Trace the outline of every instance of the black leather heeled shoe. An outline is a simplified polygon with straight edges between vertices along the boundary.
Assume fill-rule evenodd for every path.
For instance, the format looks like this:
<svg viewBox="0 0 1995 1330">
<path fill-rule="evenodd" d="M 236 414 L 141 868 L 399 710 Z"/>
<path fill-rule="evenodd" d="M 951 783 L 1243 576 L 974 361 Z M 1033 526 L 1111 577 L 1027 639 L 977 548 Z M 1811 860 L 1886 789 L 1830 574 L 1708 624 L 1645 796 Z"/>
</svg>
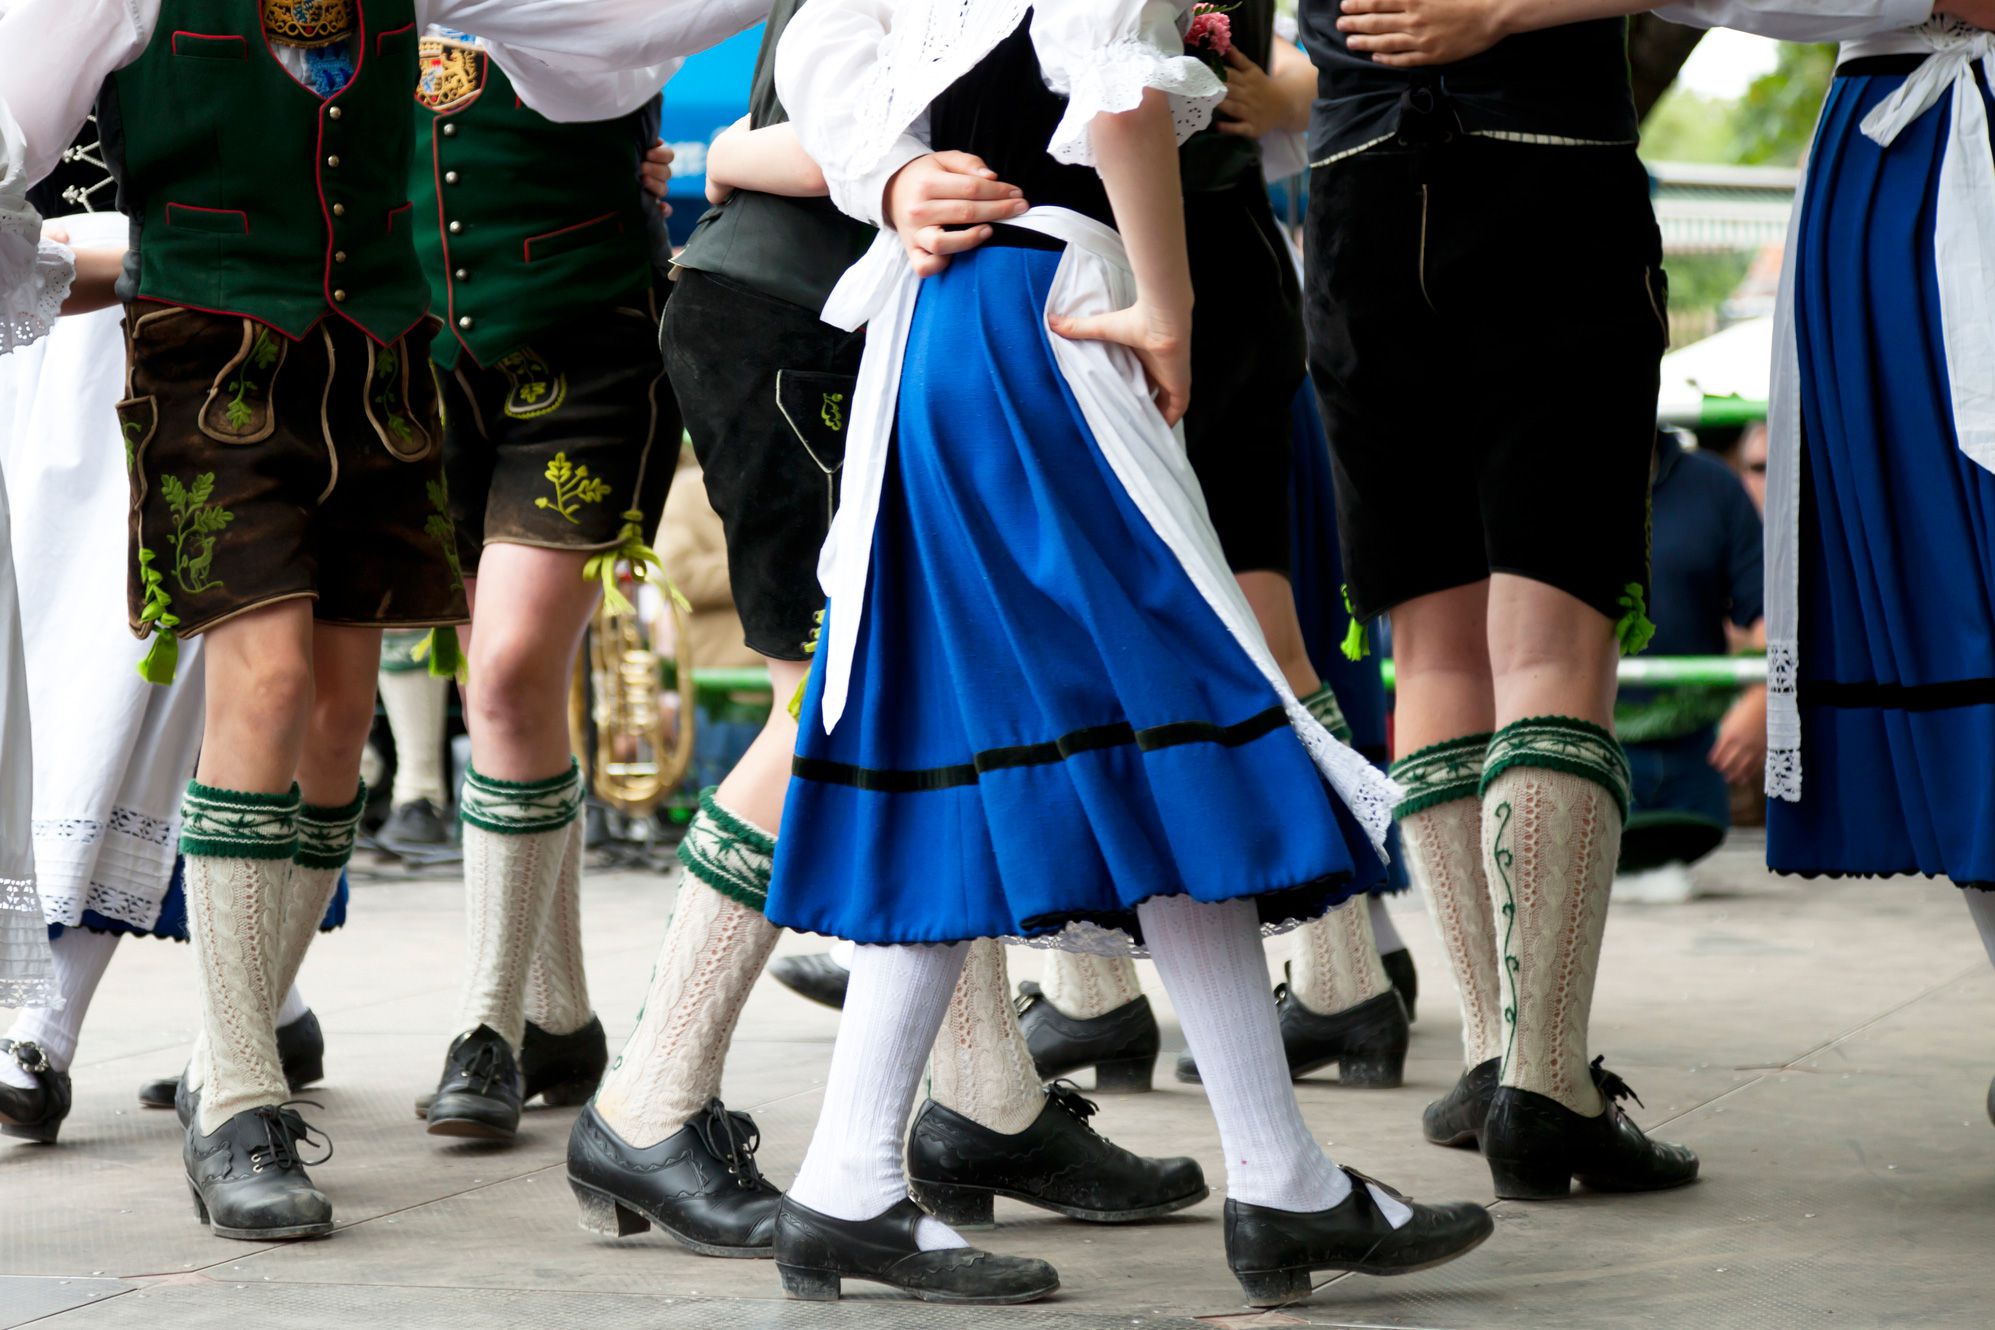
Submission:
<svg viewBox="0 0 1995 1330">
<path fill-rule="evenodd" d="M 1423 1113 L 1422 1133 L 1429 1142 L 1446 1147 L 1477 1149 L 1492 1097 L 1498 1087 L 1501 1059 L 1491 1058 L 1463 1072 L 1454 1086 L 1442 1097 L 1428 1104 Z"/>
<path fill-rule="evenodd" d="M 296 1092 L 323 1079 L 325 1046 L 322 1029 L 315 1013 L 309 1009 L 294 1021 L 276 1027 L 276 1036 L 280 1062 L 289 1090 Z M 182 1075 L 143 1083 L 138 1092 L 140 1107 L 155 1109 L 177 1109 L 177 1095 Z"/>
<path fill-rule="evenodd" d="M 1359 1088 L 1395 1088 L 1401 1085 L 1410 1037 L 1407 1018 L 1396 992 L 1385 992 L 1345 1010 L 1325 1015 L 1305 1008 L 1285 982 L 1276 986 L 1275 997 L 1284 1048 L 1292 1080 L 1335 1062 L 1341 1084 Z M 1178 1059 L 1176 1072 L 1178 1080 L 1195 1083 L 1201 1080 L 1193 1057 L 1187 1053 Z"/>
<path fill-rule="evenodd" d="M 323 1144 L 326 1151 L 310 1163 L 320 1164 L 332 1156 L 329 1140 L 312 1141 L 313 1131 L 299 1113 L 286 1105 L 252 1108 L 228 1118 L 211 1134 L 202 1135 L 197 1125 L 187 1128 L 182 1159 L 198 1217 L 216 1236 L 247 1241 L 271 1241 L 322 1236 L 334 1229 L 331 1201 L 314 1186 L 299 1155 L 300 1145 Z"/>
<path fill-rule="evenodd" d="M 1006 1305 L 1036 1301 L 1059 1289 L 1059 1279 L 1052 1266 L 1041 1260 L 1004 1256 L 969 1247 L 923 1251 L 915 1235 L 924 1214 L 912 1199 L 903 1199 L 875 1218 L 853 1221 L 829 1217 L 785 1197 L 778 1212 L 774 1255 L 784 1289 L 792 1299 L 835 1302 L 841 1295 L 844 1278 L 880 1283 L 925 1301 L 940 1303 Z"/>
<path fill-rule="evenodd" d="M 994 1197 L 1003 1196 L 1089 1223 L 1123 1223 L 1156 1217 L 1192 1206 L 1209 1194 L 1200 1166 L 1190 1158 L 1144 1158 L 1100 1136 L 1088 1121 L 1098 1110 L 1066 1081 L 1048 1086 L 1045 1104 L 1036 1120 L 1020 1134 L 1000 1134 L 930 1099 L 916 1115 L 906 1151 L 909 1186 L 913 1199 L 940 1221 L 957 1227 L 988 1226 L 994 1222 Z"/>
<path fill-rule="evenodd" d="M 1352 1272 L 1374 1275 L 1399 1275 L 1435 1267 L 1475 1249 L 1493 1233 L 1494 1221 L 1482 1206 L 1466 1202 L 1432 1205 L 1412 1201 L 1352 1169 L 1343 1170 L 1352 1179 L 1352 1192 L 1334 1208 L 1306 1213 L 1280 1210 L 1229 1200 L 1225 1207 L 1225 1234 L 1228 1262 L 1251 1306 L 1270 1307 L 1299 1301 L 1311 1293 L 1317 1272 Z M 1413 1211 L 1407 1222 L 1395 1229 L 1371 1192 L 1372 1184 Z"/>
<path fill-rule="evenodd" d="M 755 1158 L 760 1134 L 751 1116 L 729 1110 L 715 1098 L 701 1115 L 662 1142 L 641 1149 L 625 1142 L 591 1105 L 578 1117 L 569 1135 L 567 1176 L 580 1208 L 580 1227 L 610 1237 L 630 1236 L 654 1226 L 699 1255 L 733 1258 L 765 1258 L 771 1255 L 780 1191 L 760 1174 Z"/>
<path fill-rule="evenodd" d="M 592 1017 L 588 1025 L 568 1034 L 552 1034 L 530 1021 L 526 1022 L 519 1058 L 523 1084 L 522 1103 L 529 1103 L 538 1095 L 548 1107 L 570 1107 L 587 1103 L 597 1088 L 608 1065 L 607 1037 L 599 1017 Z M 415 1098 L 415 1116 L 425 1119 L 436 1093 L 428 1092 Z"/>
<path fill-rule="evenodd" d="M 771 963 L 768 972 L 777 982 L 806 999 L 836 1009 L 843 1008 L 851 972 L 832 960 L 827 952 L 784 956 Z"/>
<path fill-rule="evenodd" d="M 1039 983 L 1021 982 L 1016 1003 L 1019 1022 L 1041 1081 L 1052 1081 L 1093 1065 L 1096 1093 L 1133 1093 L 1150 1091 L 1161 1043 L 1157 1022 L 1147 997 L 1142 996 L 1096 1018 L 1076 1018 L 1063 1014 L 1047 999 Z"/>
<path fill-rule="evenodd" d="M 510 1141 L 516 1136 L 523 1103 L 523 1082 L 513 1050 L 497 1032 L 482 1024 L 451 1043 L 439 1085 L 426 1115 L 429 1134 L 498 1142 Z"/>
<path fill-rule="evenodd" d="M 7 1057 L 37 1082 L 33 1088 L 23 1088 L 0 1084 L 0 1135 L 47 1144 L 55 1144 L 62 1124 L 74 1105 L 71 1078 L 67 1072 L 55 1070 L 39 1045 L 31 1041 L 0 1040 L 0 1057 Z"/>
<path fill-rule="evenodd" d="M 1499 1087 L 1492 1097 L 1480 1141 L 1499 1199 L 1542 1200 L 1567 1196 L 1575 1179 L 1592 1190 L 1621 1192 L 1671 1189 L 1692 1182 L 1698 1175 L 1699 1158 L 1686 1147 L 1650 1140 L 1618 1106 L 1622 1098 L 1637 1098 L 1625 1082 L 1595 1059 L 1591 1071 L 1606 1103 L 1602 1114 L 1586 1118 L 1545 1095 L 1512 1087 Z"/>
<path fill-rule="evenodd" d="M 1381 963 L 1394 990 L 1399 996 L 1404 1007 L 1409 1024 L 1417 1021 L 1418 974 L 1410 951 L 1403 947 L 1392 951 L 1381 953 Z"/>
</svg>

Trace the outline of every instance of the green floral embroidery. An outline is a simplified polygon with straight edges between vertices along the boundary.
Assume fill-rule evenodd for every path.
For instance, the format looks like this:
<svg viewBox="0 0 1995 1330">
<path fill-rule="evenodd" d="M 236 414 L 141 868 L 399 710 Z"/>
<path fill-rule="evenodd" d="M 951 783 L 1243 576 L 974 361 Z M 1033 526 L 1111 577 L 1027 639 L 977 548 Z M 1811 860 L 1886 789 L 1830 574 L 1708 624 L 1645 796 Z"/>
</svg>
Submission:
<svg viewBox="0 0 1995 1330">
<path fill-rule="evenodd" d="M 822 402 L 820 414 L 824 424 L 833 431 L 842 431 L 844 427 L 844 413 L 843 409 L 844 393 L 827 393 L 822 395 Z"/>
<path fill-rule="evenodd" d="M 1498 824 L 1492 847 L 1492 862 L 1502 886 L 1504 900 L 1501 910 L 1505 923 L 1501 949 L 1505 974 L 1510 990 L 1509 1002 L 1503 1007 L 1503 1016 L 1508 1030 L 1503 1058 L 1506 1068 L 1515 1042 L 1518 1011 L 1517 977 L 1521 963 L 1512 948 L 1516 908 L 1509 871 L 1514 863 L 1514 853 L 1507 844 L 1513 813 L 1512 805 L 1506 800 L 1494 809 Z"/>
<path fill-rule="evenodd" d="M 162 475 L 159 486 L 175 520 L 175 531 L 169 538 L 175 553 L 174 579 L 184 593 L 193 594 L 224 586 L 223 580 L 211 576 L 217 534 L 233 520 L 234 514 L 221 506 L 209 503 L 215 484 L 215 473 L 203 473 L 189 485 L 170 475 Z"/>
<path fill-rule="evenodd" d="M 238 432 L 248 432 L 254 417 L 253 410 L 247 399 L 252 394 L 267 398 L 269 390 L 269 378 L 257 379 L 254 372 L 269 372 L 280 360 L 280 349 L 268 330 L 259 326 L 255 331 L 249 352 L 229 385 L 231 396 L 224 413 L 229 427 Z"/>
<path fill-rule="evenodd" d="M 532 419 L 552 413 L 562 407 L 566 397 L 566 378 L 529 346 L 502 358 L 495 366 L 508 376 L 510 386 L 503 410 L 508 417 L 519 419 Z"/>
<path fill-rule="evenodd" d="M 451 518 L 446 481 L 440 477 L 426 483 L 426 490 L 433 513 L 425 520 L 425 532 L 439 544 L 451 574 L 451 590 L 462 590 L 463 578 L 457 546 L 454 524 Z"/>
<path fill-rule="evenodd" d="M 577 516 L 582 504 L 598 504 L 609 495 L 611 487 L 606 480 L 591 477 L 587 466 L 571 464 L 561 451 L 547 466 L 544 475 L 554 488 L 554 498 L 540 497 L 535 500 L 535 507 L 556 512 L 573 524 L 579 524 Z"/>
<path fill-rule="evenodd" d="M 143 427 L 140 422 L 128 420 L 122 423 L 125 453 L 128 472 L 136 466 L 136 448 L 139 437 L 143 432 Z"/>
<path fill-rule="evenodd" d="M 398 376 L 401 364 L 398 354 L 394 347 L 384 347 L 376 354 L 375 365 L 374 402 L 380 410 L 387 427 L 401 442 L 408 443 L 414 436 L 410 423 L 401 411 L 401 403 L 397 401 Z"/>
</svg>

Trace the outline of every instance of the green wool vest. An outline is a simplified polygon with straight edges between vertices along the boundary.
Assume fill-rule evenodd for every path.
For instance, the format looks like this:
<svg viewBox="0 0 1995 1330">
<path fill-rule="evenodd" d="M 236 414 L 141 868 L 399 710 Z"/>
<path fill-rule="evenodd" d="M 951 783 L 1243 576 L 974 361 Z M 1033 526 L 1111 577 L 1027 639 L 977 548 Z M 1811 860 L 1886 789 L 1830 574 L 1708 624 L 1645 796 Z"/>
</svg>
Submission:
<svg viewBox="0 0 1995 1330">
<path fill-rule="evenodd" d="M 332 310 L 384 345 L 412 329 L 427 313 L 427 293 L 415 252 L 407 185 L 413 136 L 405 97 L 417 74 L 418 33 L 412 0 L 355 0 L 355 74 L 345 88 L 322 100 L 279 63 L 262 30 L 262 6 L 249 0 L 164 0 L 153 37 L 137 61 L 114 74 L 105 94 L 115 100 L 121 205 L 134 222 L 135 244 L 120 294 L 255 319 L 296 340 Z"/>
<path fill-rule="evenodd" d="M 445 59 L 473 63 L 456 71 L 457 80 L 477 80 L 477 92 L 436 109 L 417 94 L 417 155 L 407 191 L 424 223 L 417 241 L 435 312 L 455 338 L 433 342 L 432 358 L 445 371 L 454 368 L 461 350 L 486 367 L 555 329 L 613 304 L 639 304 L 651 282 L 651 245 L 638 171 L 647 140 L 642 113 L 606 121 L 556 124 L 523 105 L 503 71 L 484 53 L 455 49 Z"/>
</svg>

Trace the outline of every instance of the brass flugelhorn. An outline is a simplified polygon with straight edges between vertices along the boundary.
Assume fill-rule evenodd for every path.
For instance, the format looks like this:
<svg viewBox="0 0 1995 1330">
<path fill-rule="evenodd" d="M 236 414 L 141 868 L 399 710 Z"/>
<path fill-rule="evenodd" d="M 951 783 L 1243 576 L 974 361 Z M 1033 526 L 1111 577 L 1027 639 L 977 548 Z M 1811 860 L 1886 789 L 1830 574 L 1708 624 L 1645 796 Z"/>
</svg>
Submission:
<svg viewBox="0 0 1995 1330">
<path fill-rule="evenodd" d="M 571 741 L 596 797 L 628 818 L 647 818 L 684 778 L 693 756 L 696 699 L 687 608 L 675 588 L 660 580 L 661 601 L 674 626 L 674 661 L 679 704 L 676 727 L 664 704 L 663 657 L 657 648 L 655 631 L 644 620 L 642 602 L 630 601 L 627 609 L 607 596 L 598 604 L 577 662 L 570 694 Z"/>
</svg>

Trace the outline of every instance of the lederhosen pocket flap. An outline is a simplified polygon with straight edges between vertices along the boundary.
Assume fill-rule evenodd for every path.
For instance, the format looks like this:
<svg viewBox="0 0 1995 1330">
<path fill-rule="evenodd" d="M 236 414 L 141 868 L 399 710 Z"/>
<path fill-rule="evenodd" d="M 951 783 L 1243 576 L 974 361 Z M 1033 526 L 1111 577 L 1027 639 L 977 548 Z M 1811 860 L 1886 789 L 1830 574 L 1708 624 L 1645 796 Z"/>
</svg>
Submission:
<svg viewBox="0 0 1995 1330">
<path fill-rule="evenodd" d="M 241 347 L 217 375 L 204 402 L 198 424 L 203 434 L 222 443 L 253 444 L 269 438 L 275 430 L 274 399 L 276 380 L 288 356 L 289 340 L 261 324 L 244 318 Z"/>
<path fill-rule="evenodd" d="M 856 376 L 784 369 L 776 373 L 777 406 L 815 465 L 828 477 L 836 477 L 843 463 Z"/>
<path fill-rule="evenodd" d="M 378 347 L 369 341 L 369 361 L 365 404 L 368 417 L 387 450 L 399 460 L 414 461 L 428 457 L 435 443 L 429 426 L 436 418 L 435 389 L 425 349 L 427 340 L 406 336 L 390 346 Z"/>
</svg>

